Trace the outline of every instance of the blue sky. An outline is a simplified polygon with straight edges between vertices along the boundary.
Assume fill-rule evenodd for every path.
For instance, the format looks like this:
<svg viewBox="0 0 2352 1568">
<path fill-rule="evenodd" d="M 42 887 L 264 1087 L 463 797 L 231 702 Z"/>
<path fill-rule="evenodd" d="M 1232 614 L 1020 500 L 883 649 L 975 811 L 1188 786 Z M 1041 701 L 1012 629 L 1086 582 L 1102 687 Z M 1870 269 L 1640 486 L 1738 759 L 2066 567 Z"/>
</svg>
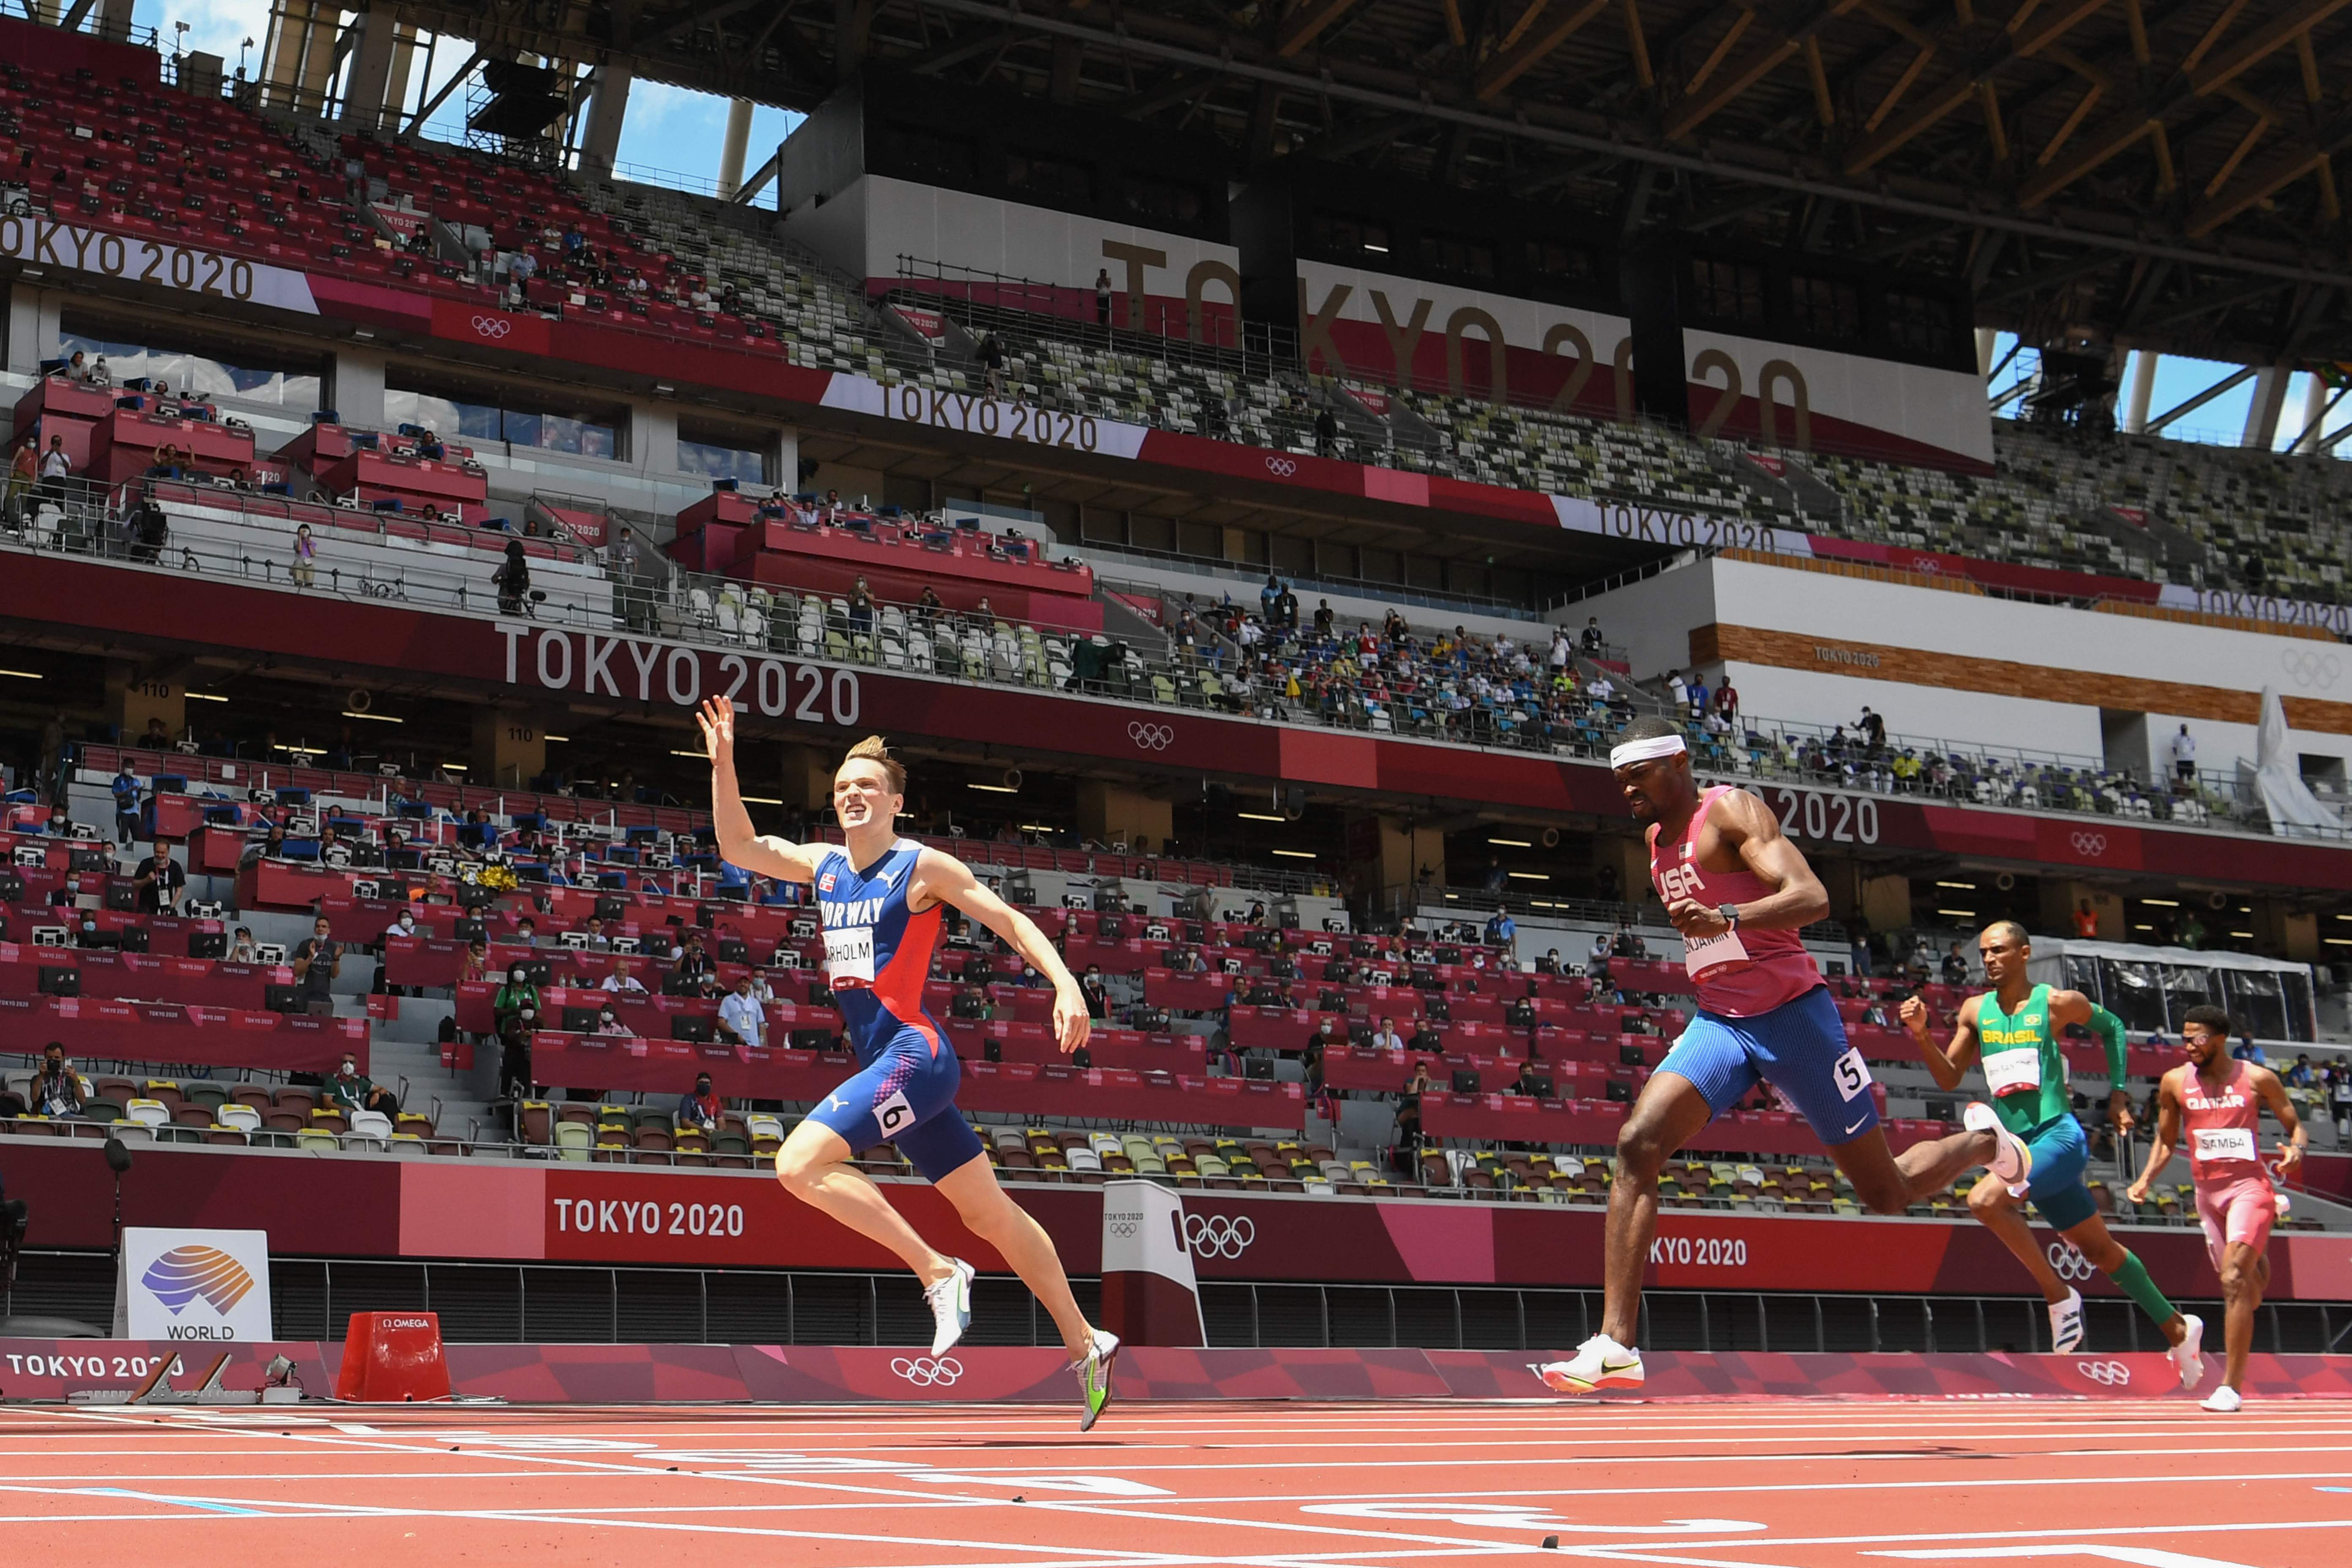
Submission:
<svg viewBox="0 0 2352 1568">
<path fill-rule="evenodd" d="M 728 100 L 715 96 L 640 80 L 634 85 L 618 157 L 621 163 L 635 165 L 638 178 L 671 175 L 657 182 L 698 188 L 716 181 L 728 113 Z M 239 62 L 243 39 L 254 39 L 254 47 L 242 51 L 249 74 L 258 75 L 271 0 L 137 0 L 133 19 L 139 26 L 156 28 L 168 52 L 176 37 L 173 23 L 187 22 L 184 48 L 218 54 L 232 70 Z M 744 172 L 757 170 L 800 117 L 762 105 L 755 110 Z M 440 86 L 470 56 L 470 44 L 454 39 L 435 52 L 433 76 L 422 88 L 412 79 L 406 100 L 412 107 Z M 427 121 L 427 134 L 452 141 L 462 141 L 466 95 L 461 89 Z"/>
<path fill-rule="evenodd" d="M 2252 409 L 2253 381 L 2250 379 L 2167 427 L 2166 434 L 2176 438 L 2231 445 L 2239 444 Z M 2150 405 L 2151 416 L 2161 414 L 2242 368 L 2231 363 L 2168 356 L 2159 359 Z M 2293 378 L 2282 410 L 2273 446 L 2283 450 L 2293 443 L 2304 429 L 2309 374 L 2297 373 Z M 2030 352 L 2017 355 L 1990 384 L 1996 395 L 2032 371 L 2035 356 Z M 2326 416 L 2322 433 L 2330 434 L 2352 424 L 2352 397 L 2347 397 Z M 2009 354 L 2017 339 L 2004 332 L 1995 352 L 1995 363 Z M 2132 370 L 2127 367 L 2117 415 L 2120 421 L 2127 403 Z M 2338 451 L 2352 458 L 2352 437 Z M 2002 410 L 2004 416 L 2014 416 L 2018 406 L 2014 402 Z"/>
</svg>

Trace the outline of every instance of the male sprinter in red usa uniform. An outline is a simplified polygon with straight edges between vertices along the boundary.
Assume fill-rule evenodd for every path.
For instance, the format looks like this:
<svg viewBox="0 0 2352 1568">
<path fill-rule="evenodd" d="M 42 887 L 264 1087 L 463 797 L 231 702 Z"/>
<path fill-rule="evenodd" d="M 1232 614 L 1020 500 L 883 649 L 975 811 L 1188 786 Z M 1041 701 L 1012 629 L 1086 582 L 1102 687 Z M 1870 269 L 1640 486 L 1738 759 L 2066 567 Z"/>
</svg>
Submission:
<svg viewBox="0 0 2352 1568">
<path fill-rule="evenodd" d="M 961 1069 L 950 1042 L 920 1005 L 946 904 L 952 904 L 1006 941 L 1055 986 L 1052 1022 L 1061 1051 L 1073 1052 L 1088 1036 L 1088 1015 L 1082 990 L 1034 922 L 981 884 L 960 859 L 897 836 L 906 774 L 877 736 L 854 745 L 837 773 L 832 796 L 846 845 L 801 844 L 755 835 L 739 790 L 732 757 L 734 710 L 726 697 L 707 700 L 697 716 L 713 769 L 714 823 L 721 855 L 730 864 L 779 879 L 813 883 L 825 946 L 827 975 L 861 1068 L 792 1130 L 776 1159 L 778 1179 L 798 1197 L 895 1253 L 920 1278 L 936 1324 L 932 1355 L 945 1354 L 970 1324 L 972 1266 L 932 1249 L 850 1160 L 867 1147 L 891 1141 L 954 1205 L 967 1228 L 997 1249 L 1053 1316 L 1084 1389 L 1083 1430 L 1090 1429 L 1109 1400 L 1118 1338 L 1091 1326 L 1074 1300 L 1065 1269 L 1046 1232 L 1005 1195 L 976 1136 L 952 1101 Z"/>
<path fill-rule="evenodd" d="M 1997 1131 L 1964 1132 L 1893 1154 L 1879 1124 L 1870 1073 L 1859 1051 L 1850 1046 L 1822 975 L 1796 933 L 1830 912 L 1826 891 L 1761 799 L 1736 787 L 1697 788 L 1682 731 L 1665 720 L 1640 719 L 1622 731 L 1611 755 L 1613 773 L 1636 821 L 1647 824 L 1653 881 L 1685 945 L 1687 970 L 1696 983 L 1699 1011 L 1643 1089 L 1621 1133 L 1606 1229 L 1603 1326 L 1571 1359 L 1540 1366 L 1542 1381 L 1561 1393 L 1640 1384 L 1645 1373 L 1634 1348 L 1643 1270 L 1656 1229 L 1659 1173 L 1665 1160 L 1763 1079 L 1780 1089 L 1809 1122 L 1866 1208 L 1895 1215 L 1973 1165 L 1987 1163 L 2021 1180 L 2023 1147 Z"/>
</svg>

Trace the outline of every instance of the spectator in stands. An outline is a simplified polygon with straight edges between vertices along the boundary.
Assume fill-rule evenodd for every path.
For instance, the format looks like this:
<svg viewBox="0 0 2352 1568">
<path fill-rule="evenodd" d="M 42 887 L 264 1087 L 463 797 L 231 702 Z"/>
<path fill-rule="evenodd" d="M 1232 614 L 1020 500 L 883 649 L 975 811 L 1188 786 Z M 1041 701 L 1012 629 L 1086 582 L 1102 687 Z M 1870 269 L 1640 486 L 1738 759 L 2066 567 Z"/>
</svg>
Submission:
<svg viewBox="0 0 2352 1568">
<path fill-rule="evenodd" d="M 1002 397 L 1004 394 L 1006 356 L 1002 343 L 995 333 L 991 332 L 982 339 L 979 350 L 979 357 L 983 367 L 986 388 L 990 395 Z"/>
<path fill-rule="evenodd" d="M 1382 1016 L 1370 1041 L 1371 1048 L 1386 1051 L 1395 1051 L 1406 1048 L 1406 1038 L 1398 1033 L 1393 1016 Z"/>
<path fill-rule="evenodd" d="M 541 1005 L 540 994 L 524 966 L 519 963 L 509 969 L 505 981 L 493 994 L 491 1005 L 495 1027 L 502 1035 L 508 1033 L 514 1021 L 528 1008 L 535 1018 Z"/>
<path fill-rule="evenodd" d="M 677 1126 L 698 1128 L 708 1135 L 715 1135 L 724 1116 L 723 1103 L 715 1092 L 710 1074 L 701 1072 L 696 1079 L 693 1091 L 682 1100 L 677 1114 Z"/>
<path fill-rule="evenodd" d="M 1516 939 L 1516 924 L 1506 910 L 1497 909 L 1489 918 L 1485 926 L 1485 939 L 1488 945 L 1505 947 L 1512 945 Z"/>
<path fill-rule="evenodd" d="M 225 957 L 229 963 L 252 963 L 259 961 L 257 942 L 249 928 L 238 926 L 235 931 Z"/>
<path fill-rule="evenodd" d="M 1605 638 L 1596 616 L 1588 617 L 1588 625 L 1581 632 L 1580 639 L 1580 650 L 1584 657 L 1595 658 L 1604 656 L 1606 647 Z"/>
<path fill-rule="evenodd" d="M 414 937 L 419 935 L 421 931 L 413 907 L 404 906 L 383 934 L 386 940 L 396 937 Z"/>
<path fill-rule="evenodd" d="M 72 463 L 64 447 L 61 435 L 52 434 L 48 447 L 41 454 L 38 467 L 39 487 L 43 497 L 62 508 L 66 500 L 68 482 L 73 470 Z"/>
<path fill-rule="evenodd" d="M 714 973 L 715 964 L 705 949 L 702 937 L 698 931 L 689 931 L 672 968 L 672 975 L 680 982 L 698 982 Z"/>
<path fill-rule="evenodd" d="M 2175 793 L 2193 793 L 2197 784 L 2196 742 L 2187 723 L 2183 722 L 2169 745 L 2174 763 Z"/>
<path fill-rule="evenodd" d="M 136 837 L 140 826 L 140 784 L 129 759 L 125 757 L 119 763 L 118 773 L 109 786 L 114 801 L 119 847 L 128 847 Z"/>
<path fill-rule="evenodd" d="M 309 523 L 301 523 L 298 528 L 293 545 L 293 558 L 289 570 L 290 580 L 297 585 L 307 588 L 314 585 L 316 545 Z"/>
<path fill-rule="evenodd" d="M 1346 1036 L 1334 1023 L 1332 1015 L 1326 1013 L 1320 1016 L 1301 1048 L 1307 1053 L 1310 1060 L 1318 1059 L 1321 1053 L 1327 1050 L 1346 1048 Z"/>
<path fill-rule="evenodd" d="M 175 910 L 187 879 L 184 869 L 172 858 L 168 846 L 159 838 L 152 844 L 152 854 L 140 861 L 133 874 L 136 907 L 146 913 L 167 913 Z"/>
<path fill-rule="evenodd" d="M 476 938 L 469 941 L 460 962 L 459 978 L 461 982 L 485 982 L 492 978 L 486 940 Z"/>
<path fill-rule="evenodd" d="M 604 919 L 593 915 L 585 923 L 582 932 L 583 952 L 605 952 L 612 951 L 612 940 Z"/>
<path fill-rule="evenodd" d="M 1337 445 L 1340 431 L 1339 424 L 1331 408 L 1327 405 L 1318 411 L 1314 422 L 1317 455 L 1330 458 L 1337 456 Z"/>
<path fill-rule="evenodd" d="M 1098 275 L 1095 281 L 1096 318 L 1097 324 L 1108 328 L 1111 324 L 1112 283 L 1108 268 L 1098 268 Z"/>
<path fill-rule="evenodd" d="M 1079 981 L 1080 989 L 1085 998 L 1088 1017 L 1098 1020 L 1108 1017 L 1108 999 L 1107 987 L 1098 964 L 1089 963 Z"/>
<path fill-rule="evenodd" d="M 2265 1065 L 2263 1054 L 2250 1032 L 2241 1034 L 2236 1044 L 2231 1048 L 2231 1055 L 2233 1059 L 2249 1062 L 2258 1065 Z"/>
<path fill-rule="evenodd" d="M 1482 883 L 1485 891 L 1493 894 L 1502 893 L 1508 889 L 1508 873 L 1500 864 L 1498 857 L 1490 856 L 1490 865 Z"/>
<path fill-rule="evenodd" d="M 2326 1077 L 2326 1094 L 2329 1111 L 2335 1121 L 2339 1141 L 2352 1138 L 2352 1064 L 2339 1060 L 2329 1068 Z"/>
<path fill-rule="evenodd" d="M 497 602 L 499 614 L 509 616 L 526 615 L 530 589 L 530 575 L 523 542 L 519 539 L 510 539 L 506 545 L 503 563 L 493 575 L 492 581 L 498 591 Z"/>
<path fill-rule="evenodd" d="M 1736 728 L 1739 708 L 1738 695 L 1727 672 L 1716 690 L 1714 700 L 1714 711 L 1723 721 L 1727 728 Z"/>
<path fill-rule="evenodd" d="M 76 383 L 86 383 L 88 379 L 85 352 L 77 349 L 70 356 L 64 372 L 66 378 Z"/>
<path fill-rule="evenodd" d="M 9 521 L 22 526 L 16 515 L 20 509 L 26 509 L 37 485 L 39 456 L 36 434 L 28 434 L 18 445 L 13 456 L 10 475 L 5 493 L 5 510 Z"/>
<path fill-rule="evenodd" d="M 1443 1051 L 1443 1040 L 1424 1015 L 1416 1020 L 1416 1028 L 1407 1042 L 1407 1048 L 1418 1053 L 1437 1055 Z"/>
<path fill-rule="evenodd" d="M 2287 1088 L 2309 1089 L 2316 1087 L 2316 1081 L 2307 1053 L 2299 1053 L 2293 1063 L 2281 1077 Z"/>
<path fill-rule="evenodd" d="M 635 1037 L 635 1032 L 619 1016 L 616 1004 L 609 998 L 600 1003 L 597 1023 L 593 1032 L 600 1036 Z"/>
<path fill-rule="evenodd" d="M 1400 1098 L 1397 1108 L 1395 1139 L 1400 1151 L 1409 1148 L 1418 1152 L 1422 1132 L 1422 1098 L 1431 1089 L 1428 1064 L 1416 1063 L 1412 1076 Z"/>
<path fill-rule="evenodd" d="M 1858 725 L 1871 755 L 1875 756 L 1884 752 L 1885 744 L 1885 728 L 1883 717 L 1865 705 L 1862 710 Z"/>
<path fill-rule="evenodd" d="M 2194 950 L 2201 947 L 2207 933 L 2200 919 L 2192 908 L 2183 908 L 2179 912 L 2175 940 L 2179 946 Z"/>
<path fill-rule="evenodd" d="M 31 1111 L 37 1115 L 57 1118 L 80 1115 L 85 1099 L 79 1074 L 74 1070 L 60 1042 L 50 1042 L 45 1048 L 42 1064 L 30 1087 Z"/>
<path fill-rule="evenodd" d="M 748 973 L 740 979 L 735 989 L 721 1001 L 718 1015 L 718 1025 L 723 1037 L 731 1042 L 756 1048 L 763 1045 L 766 1017 L 757 998 L 751 994 L 751 983 Z"/>
<path fill-rule="evenodd" d="M 1557 947 L 1552 947 L 1536 960 L 1535 968 L 1538 973 L 1559 976 L 1563 973 L 1561 954 Z"/>
<path fill-rule="evenodd" d="M 2089 899 L 2085 897 L 2079 900 L 2078 908 L 2072 918 L 2076 936 L 2083 939 L 2095 939 L 2099 933 L 2099 918 Z"/>
<path fill-rule="evenodd" d="M 298 988 L 310 1012 L 316 1014 L 331 1014 L 332 984 L 339 974 L 342 953 L 342 946 L 332 938 L 331 921 L 323 913 L 315 919 L 313 935 L 301 941 L 291 958 Z"/>
<path fill-rule="evenodd" d="M 645 994 L 646 988 L 632 974 L 632 961 L 626 957 L 615 958 L 612 971 L 604 979 L 600 988 L 607 992 Z"/>
<path fill-rule="evenodd" d="M 515 931 L 511 938 L 514 943 L 529 948 L 537 948 L 539 938 L 534 917 L 527 914 L 518 917 Z"/>
<path fill-rule="evenodd" d="M 853 638 L 869 637 L 873 632 L 876 617 L 876 605 L 866 579 L 860 575 L 855 582 L 847 606 L 848 629 Z"/>
<path fill-rule="evenodd" d="M 1941 962 L 1942 981 L 1947 986 L 1958 987 L 1965 984 L 1969 975 L 1969 964 L 1960 942 L 1955 940 L 1949 946 Z"/>
<path fill-rule="evenodd" d="M 376 1111 L 388 1117 L 398 1115 L 398 1099 L 389 1088 L 376 1084 L 357 1070 L 355 1055 L 345 1053 L 336 1072 L 329 1078 L 325 1087 L 330 1100 L 343 1108 L 346 1115 L 361 1110 Z"/>
</svg>

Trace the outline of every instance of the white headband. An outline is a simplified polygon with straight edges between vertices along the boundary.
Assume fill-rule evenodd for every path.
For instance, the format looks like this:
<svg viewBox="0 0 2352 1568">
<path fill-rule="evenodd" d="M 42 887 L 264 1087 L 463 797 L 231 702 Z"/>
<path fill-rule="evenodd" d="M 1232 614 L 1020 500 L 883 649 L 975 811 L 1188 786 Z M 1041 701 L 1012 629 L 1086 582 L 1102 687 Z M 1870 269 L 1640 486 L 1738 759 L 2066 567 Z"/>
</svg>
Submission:
<svg viewBox="0 0 2352 1568">
<path fill-rule="evenodd" d="M 1687 748 L 1684 738 L 1676 733 L 1622 742 L 1612 747 L 1610 762 L 1612 770 L 1641 762 L 1662 758 L 1686 752 Z"/>
</svg>

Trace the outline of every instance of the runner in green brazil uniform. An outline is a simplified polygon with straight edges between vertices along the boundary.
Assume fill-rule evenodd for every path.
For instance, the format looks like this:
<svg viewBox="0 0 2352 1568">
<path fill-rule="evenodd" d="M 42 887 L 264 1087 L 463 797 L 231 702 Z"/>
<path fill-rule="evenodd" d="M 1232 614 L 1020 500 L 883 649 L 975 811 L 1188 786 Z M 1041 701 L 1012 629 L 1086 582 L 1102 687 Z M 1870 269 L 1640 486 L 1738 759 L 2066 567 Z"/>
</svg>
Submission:
<svg viewBox="0 0 2352 1568">
<path fill-rule="evenodd" d="M 2125 1137 L 2131 1128 L 2122 1022 L 2079 992 L 2055 989 L 2029 980 L 2030 939 L 2021 925 L 2000 921 L 1984 930 L 1978 947 L 1992 991 L 1963 1002 L 1950 1045 L 1938 1048 L 1930 1040 L 1928 1009 L 1916 995 L 1903 1003 L 1900 1015 L 1939 1088 L 1957 1089 L 1971 1064 L 1982 1063 L 1992 1103 L 1969 1105 L 1964 1121 L 1974 1131 L 1999 1129 L 2001 1154 L 1969 1194 L 1971 1210 L 2031 1271 L 2048 1302 L 2055 1351 L 2076 1350 L 2084 1336 L 2082 1297 L 2061 1279 L 2019 1210 L 2029 1197 L 2047 1221 L 2160 1324 L 2186 1388 L 2201 1379 L 2201 1320 L 2180 1313 L 2157 1288 L 2138 1258 L 2111 1237 L 2084 1182 L 2089 1149 L 2075 1116 L 2060 1034 L 2068 1025 L 2086 1025 L 2103 1040 L 2107 1057 L 2111 1110 Z"/>
</svg>

